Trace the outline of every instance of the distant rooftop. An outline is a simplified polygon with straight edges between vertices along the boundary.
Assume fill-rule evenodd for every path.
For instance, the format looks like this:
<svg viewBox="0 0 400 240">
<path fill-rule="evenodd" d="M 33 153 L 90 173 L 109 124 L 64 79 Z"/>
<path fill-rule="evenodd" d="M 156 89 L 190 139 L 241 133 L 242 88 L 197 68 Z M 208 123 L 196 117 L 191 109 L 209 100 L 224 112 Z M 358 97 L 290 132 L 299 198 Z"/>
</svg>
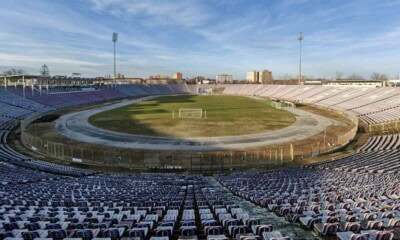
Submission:
<svg viewBox="0 0 400 240">
<path fill-rule="evenodd" d="M 372 80 L 356 79 L 340 79 L 336 80 L 327 80 L 327 82 L 384 82 L 389 80 Z"/>
</svg>

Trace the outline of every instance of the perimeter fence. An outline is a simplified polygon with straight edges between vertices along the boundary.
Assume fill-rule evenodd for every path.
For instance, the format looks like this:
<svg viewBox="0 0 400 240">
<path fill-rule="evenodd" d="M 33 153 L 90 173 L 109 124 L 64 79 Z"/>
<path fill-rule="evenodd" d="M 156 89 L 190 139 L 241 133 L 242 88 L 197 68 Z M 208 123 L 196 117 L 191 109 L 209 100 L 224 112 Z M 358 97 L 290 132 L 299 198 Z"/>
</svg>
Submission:
<svg viewBox="0 0 400 240">
<path fill-rule="evenodd" d="M 339 149 L 350 142 L 356 135 L 358 127 L 358 119 L 351 116 L 347 116 L 356 124 L 353 128 L 344 134 L 329 136 L 324 135 L 319 141 L 314 141 L 310 143 L 299 144 L 291 143 L 278 145 L 255 150 L 220 151 L 204 152 L 181 152 L 159 151 L 143 151 L 121 148 L 106 149 L 93 146 L 89 146 L 72 144 L 68 144 L 58 141 L 50 141 L 47 139 L 36 136 L 33 131 L 28 131 L 28 128 L 35 127 L 36 121 L 46 116 L 48 112 L 34 113 L 21 121 L 21 140 L 25 147 L 40 154 L 60 160 L 66 164 L 75 163 L 107 167 L 118 167 L 134 169 L 149 169 L 153 168 L 164 169 L 182 169 L 196 171 L 208 171 L 260 167 L 274 165 L 282 165 L 291 161 L 304 159 L 304 158 L 318 155 Z"/>
</svg>

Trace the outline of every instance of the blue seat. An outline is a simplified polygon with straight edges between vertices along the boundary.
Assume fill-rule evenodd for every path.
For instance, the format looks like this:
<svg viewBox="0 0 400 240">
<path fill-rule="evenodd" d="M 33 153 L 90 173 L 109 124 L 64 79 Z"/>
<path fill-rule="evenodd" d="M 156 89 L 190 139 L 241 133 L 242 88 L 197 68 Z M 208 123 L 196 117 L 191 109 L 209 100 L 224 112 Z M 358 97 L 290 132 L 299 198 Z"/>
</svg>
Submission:
<svg viewBox="0 0 400 240">
<path fill-rule="evenodd" d="M 61 239 L 63 239 L 67 237 L 67 232 L 64 230 L 53 230 L 49 231 L 49 236 L 47 237 L 52 238 L 56 240 Z"/>
<path fill-rule="evenodd" d="M 28 231 L 30 232 L 22 232 L 22 236 L 24 240 L 32 240 L 36 238 L 40 238 L 40 234 L 38 232 L 32 231 Z"/>
<path fill-rule="evenodd" d="M 82 238 L 84 240 L 91 240 L 94 236 L 93 237 L 93 232 L 89 230 L 85 229 L 83 230 L 79 230 L 75 231 L 74 236 L 74 237 L 78 238 Z"/>
<path fill-rule="evenodd" d="M 113 240 L 117 240 L 121 238 L 120 233 L 118 229 L 108 229 L 106 230 L 102 230 L 99 235 L 99 237 L 106 238 L 111 238 Z"/>
</svg>

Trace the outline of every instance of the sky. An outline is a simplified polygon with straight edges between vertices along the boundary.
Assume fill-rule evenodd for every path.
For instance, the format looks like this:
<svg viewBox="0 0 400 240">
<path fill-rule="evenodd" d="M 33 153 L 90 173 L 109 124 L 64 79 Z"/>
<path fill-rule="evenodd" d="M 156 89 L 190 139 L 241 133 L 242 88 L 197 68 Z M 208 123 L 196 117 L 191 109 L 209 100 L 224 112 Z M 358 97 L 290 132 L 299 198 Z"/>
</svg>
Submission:
<svg viewBox="0 0 400 240">
<path fill-rule="evenodd" d="M 117 71 L 127 77 L 146 77 L 157 74 L 172 76 L 174 72 L 182 72 L 185 77 L 202 76 L 213 78 L 218 74 L 232 74 L 235 79 L 244 79 L 247 71 L 269 69 L 276 79 L 285 74 L 296 76 L 299 70 L 299 44 L 296 34 L 301 31 L 305 34 L 302 43 L 302 71 L 304 75 L 320 78 L 332 78 L 337 71 L 342 72 L 345 76 L 355 73 L 369 78 L 372 72 L 384 73 L 396 79 L 400 71 L 400 0 L 140 0 L 1 0 L 0 15 L 0 72 L 12 68 L 21 68 L 31 74 L 38 74 L 40 67 L 44 64 L 48 65 L 51 75 L 69 75 L 76 71 L 86 77 L 95 77 L 113 73 L 113 53 L 112 32 L 118 32 L 119 38 L 116 46 L 117 58 Z"/>
</svg>

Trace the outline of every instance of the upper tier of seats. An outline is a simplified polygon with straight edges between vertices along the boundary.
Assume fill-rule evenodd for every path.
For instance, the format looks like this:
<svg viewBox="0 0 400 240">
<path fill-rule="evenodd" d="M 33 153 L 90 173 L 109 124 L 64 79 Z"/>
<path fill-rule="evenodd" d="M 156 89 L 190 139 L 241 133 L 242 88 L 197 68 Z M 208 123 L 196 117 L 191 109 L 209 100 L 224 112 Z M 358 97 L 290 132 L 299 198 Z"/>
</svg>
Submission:
<svg viewBox="0 0 400 240">
<path fill-rule="evenodd" d="M 384 135 L 369 137 L 367 141 L 360 149 L 360 151 L 371 151 L 388 150 L 399 149 L 400 147 L 400 134 L 392 134 L 390 135 Z"/>
<path fill-rule="evenodd" d="M 222 84 L 215 87 L 220 88 L 224 88 L 224 94 L 245 95 L 257 96 L 281 99 L 309 103 L 346 112 L 360 117 L 361 119 L 370 124 L 382 123 L 400 119 L 400 88 L 357 88 L 314 86 L 298 86 L 270 85 Z M 124 85 L 118 85 L 114 88 L 105 87 L 100 88 L 96 91 L 86 91 L 66 93 L 55 93 L 51 94 L 41 93 L 28 87 L 24 91 L 22 87 L 16 87 L 0 88 L 0 124 L 9 121 L 9 118 L 14 119 L 20 119 L 31 113 L 40 111 L 45 112 L 60 108 L 120 98 L 151 95 L 178 94 L 196 93 L 201 86 L 174 85 L 137 85 L 128 84 Z"/>
<path fill-rule="evenodd" d="M 132 85 L 118 85 L 112 88 L 108 87 L 99 88 L 95 91 L 86 91 L 66 93 L 57 93 L 47 94 L 44 92 L 39 92 L 35 89 L 32 91 L 31 87 L 26 87 L 25 90 L 21 87 L 0 87 L 0 125 L 4 128 L 9 128 L 13 126 L 10 122 L 14 119 L 21 119 L 30 114 L 37 112 L 46 112 L 61 108 L 74 106 L 82 104 L 86 104 L 115 99 L 130 97 L 154 95 L 177 94 L 185 94 L 189 93 L 189 89 L 184 85 Z"/>
<path fill-rule="evenodd" d="M 400 119 L 400 88 L 389 87 L 381 88 L 360 88 L 338 87 L 319 86 L 277 85 L 235 84 L 222 84 L 216 86 L 219 88 L 224 88 L 224 94 L 243 95 L 257 96 L 309 103 L 342 111 L 358 116 L 367 123 L 372 124 L 381 123 Z"/>
<path fill-rule="evenodd" d="M 400 162 L 398 161 L 400 154 L 400 150 L 385 150 L 387 151 L 364 152 L 353 153 L 353 154 L 340 158 L 330 160 L 320 163 L 309 165 L 309 167 L 339 171 L 355 172 L 360 173 L 378 173 L 380 174 L 399 173 L 400 167 Z"/>
</svg>

